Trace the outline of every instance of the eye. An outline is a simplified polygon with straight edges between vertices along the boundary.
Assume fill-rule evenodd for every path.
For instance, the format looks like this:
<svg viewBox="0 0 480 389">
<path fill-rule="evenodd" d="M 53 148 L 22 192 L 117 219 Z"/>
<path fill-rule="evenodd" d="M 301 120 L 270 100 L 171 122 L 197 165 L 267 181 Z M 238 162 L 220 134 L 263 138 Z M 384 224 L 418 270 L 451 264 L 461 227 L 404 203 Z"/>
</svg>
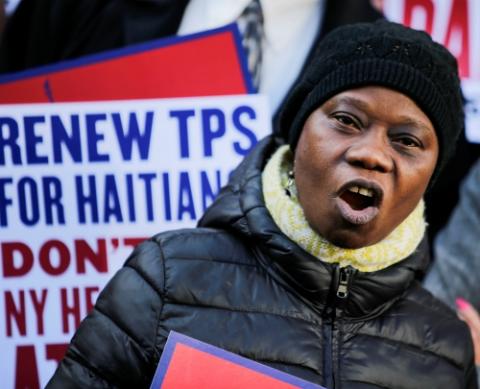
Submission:
<svg viewBox="0 0 480 389">
<path fill-rule="evenodd" d="M 420 140 L 419 141 L 416 137 L 409 135 L 401 135 L 394 138 L 393 141 L 405 147 L 410 148 L 421 148 L 422 144 Z"/>
<path fill-rule="evenodd" d="M 345 113 L 336 113 L 332 115 L 335 120 L 342 125 L 345 126 L 357 128 L 360 128 L 361 125 L 357 119 L 350 115 Z"/>
</svg>

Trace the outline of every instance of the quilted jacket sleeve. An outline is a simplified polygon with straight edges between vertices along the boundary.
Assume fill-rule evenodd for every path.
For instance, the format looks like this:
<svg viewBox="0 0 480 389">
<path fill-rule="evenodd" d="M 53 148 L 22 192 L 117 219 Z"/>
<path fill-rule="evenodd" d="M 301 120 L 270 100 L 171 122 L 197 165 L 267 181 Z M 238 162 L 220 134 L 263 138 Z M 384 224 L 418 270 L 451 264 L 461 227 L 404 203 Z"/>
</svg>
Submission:
<svg viewBox="0 0 480 389">
<path fill-rule="evenodd" d="M 100 295 L 94 309 L 81 324 L 73 338 L 65 356 L 46 388 L 100 388 L 123 387 L 149 387 L 159 356 L 159 352 L 156 346 L 158 338 L 157 330 L 163 304 L 162 300 L 164 281 L 163 260 L 159 243 L 147 240 L 136 248 L 124 266 L 107 285 Z"/>
</svg>

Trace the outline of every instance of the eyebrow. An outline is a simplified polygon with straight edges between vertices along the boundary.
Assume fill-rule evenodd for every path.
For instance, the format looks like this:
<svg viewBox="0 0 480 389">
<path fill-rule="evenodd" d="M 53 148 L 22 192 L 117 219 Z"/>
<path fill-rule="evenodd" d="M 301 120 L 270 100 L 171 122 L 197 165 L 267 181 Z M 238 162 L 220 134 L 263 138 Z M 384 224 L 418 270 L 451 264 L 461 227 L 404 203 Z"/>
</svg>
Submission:
<svg viewBox="0 0 480 389">
<path fill-rule="evenodd" d="M 370 105 L 364 101 L 350 96 L 341 96 L 332 98 L 331 103 L 332 105 L 336 105 L 343 104 L 352 105 L 358 109 L 369 112 L 370 108 Z M 429 127 L 428 125 L 421 121 L 408 116 L 399 116 L 398 121 L 404 126 L 415 127 L 426 132 L 435 132 L 434 127 Z"/>
<path fill-rule="evenodd" d="M 368 103 L 364 102 L 364 101 L 353 97 L 347 96 L 337 96 L 332 98 L 331 103 L 332 105 L 336 104 L 337 105 L 344 103 L 342 104 L 347 104 L 352 105 L 362 110 L 368 111 L 370 108 Z"/>
</svg>

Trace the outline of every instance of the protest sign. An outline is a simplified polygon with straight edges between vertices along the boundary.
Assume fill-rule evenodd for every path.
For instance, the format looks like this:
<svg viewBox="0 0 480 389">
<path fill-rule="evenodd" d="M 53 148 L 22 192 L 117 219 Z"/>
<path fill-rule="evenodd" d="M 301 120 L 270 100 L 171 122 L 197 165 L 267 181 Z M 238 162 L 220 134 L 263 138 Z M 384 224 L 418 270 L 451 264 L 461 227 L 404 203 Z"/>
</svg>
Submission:
<svg viewBox="0 0 480 389">
<path fill-rule="evenodd" d="M 155 389 L 172 389 L 176 388 L 191 389 L 201 388 L 220 389 L 239 389 L 243 388 L 256 389 L 326 389 L 320 386 L 246 358 L 176 332 L 171 331 L 169 335 L 163 352 L 150 388 Z"/>
<path fill-rule="evenodd" d="M 231 24 L 220 28 L 183 36 L 174 36 L 83 57 L 21 72 L 0 76 L 0 103 L 62 102 L 181 97 L 251 93 L 253 89 L 241 45 L 237 25 Z"/>
<path fill-rule="evenodd" d="M 0 310 L 3 314 L 0 323 L 0 339 L 2 388 L 45 386 L 63 354 L 67 343 L 82 319 L 92 307 L 99 292 L 107 281 L 121 265 L 138 242 L 160 231 L 193 225 L 226 182 L 231 171 L 260 139 L 271 132 L 269 112 L 266 99 L 257 95 L 122 101 L 113 102 L 4 105 L 0 106 L 0 241 L 1 268 Z"/>
</svg>

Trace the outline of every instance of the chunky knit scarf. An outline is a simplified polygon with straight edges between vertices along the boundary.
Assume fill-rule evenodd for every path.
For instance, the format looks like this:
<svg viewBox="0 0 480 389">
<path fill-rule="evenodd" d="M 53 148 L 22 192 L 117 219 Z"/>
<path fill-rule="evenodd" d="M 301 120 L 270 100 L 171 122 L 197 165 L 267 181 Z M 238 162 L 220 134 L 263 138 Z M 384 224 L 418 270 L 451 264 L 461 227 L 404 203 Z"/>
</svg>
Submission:
<svg viewBox="0 0 480 389">
<path fill-rule="evenodd" d="M 424 212 L 424 203 L 422 199 L 412 213 L 393 231 L 383 240 L 373 245 L 356 249 L 346 249 L 335 246 L 316 233 L 309 225 L 296 196 L 288 196 L 285 191 L 288 180 L 288 173 L 292 165 L 292 155 L 288 145 L 281 147 L 276 151 L 268 162 L 262 174 L 263 193 L 266 205 L 275 222 L 284 234 L 309 253 L 321 260 L 330 263 L 338 263 L 340 267 L 351 266 L 363 272 L 369 272 L 383 269 L 402 260 L 414 252 L 424 235 L 426 224 L 423 216 Z"/>
</svg>

